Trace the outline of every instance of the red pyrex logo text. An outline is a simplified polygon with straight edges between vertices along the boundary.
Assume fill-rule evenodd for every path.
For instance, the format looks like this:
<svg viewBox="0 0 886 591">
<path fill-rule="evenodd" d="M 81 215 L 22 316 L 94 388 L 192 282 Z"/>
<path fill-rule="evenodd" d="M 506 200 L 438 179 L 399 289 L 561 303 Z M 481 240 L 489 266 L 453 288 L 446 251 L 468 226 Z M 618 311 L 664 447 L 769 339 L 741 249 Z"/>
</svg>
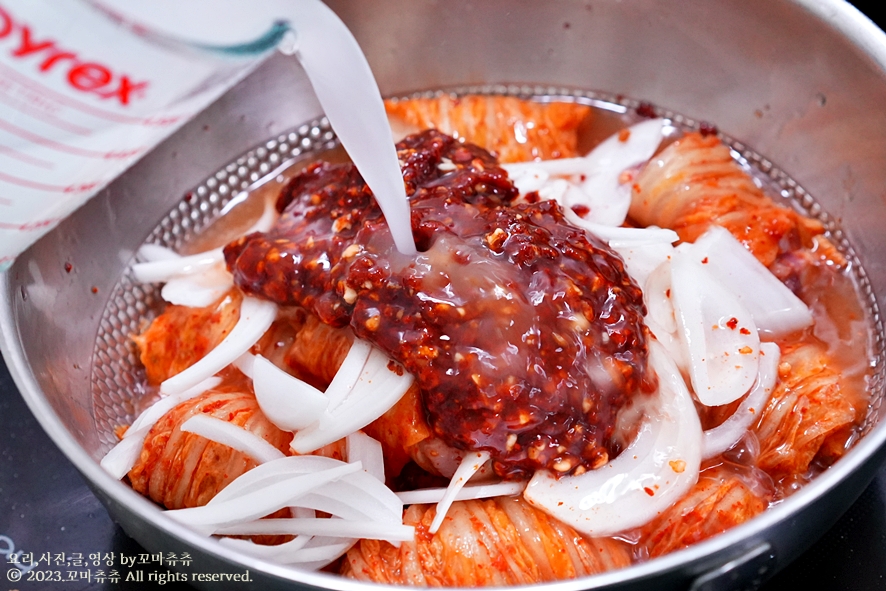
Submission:
<svg viewBox="0 0 886 591">
<path fill-rule="evenodd" d="M 7 11 L 0 7 L 0 41 L 9 40 L 14 41 L 9 53 L 14 59 L 26 59 L 37 58 L 35 64 L 39 71 L 45 73 L 59 71 L 63 73 L 65 81 L 76 90 L 94 94 L 104 99 L 118 100 L 121 105 L 129 105 L 131 100 L 142 96 L 149 82 L 134 82 L 126 75 L 118 74 L 100 63 L 82 61 L 76 53 L 62 49 L 51 39 L 41 38 L 33 33 L 29 25 L 15 21 Z"/>
</svg>

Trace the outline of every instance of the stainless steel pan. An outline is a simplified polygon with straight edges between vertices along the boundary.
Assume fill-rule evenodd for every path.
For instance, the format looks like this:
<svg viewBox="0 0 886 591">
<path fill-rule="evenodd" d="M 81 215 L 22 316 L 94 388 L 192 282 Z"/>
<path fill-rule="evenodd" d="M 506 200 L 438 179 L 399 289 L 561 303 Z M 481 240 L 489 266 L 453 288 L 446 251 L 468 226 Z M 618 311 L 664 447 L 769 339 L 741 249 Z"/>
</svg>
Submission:
<svg viewBox="0 0 886 591">
<path fill-rule="evenodd" d="M 726 133 L 763 154 L 813 195 L 864 265 L 869 294 L 886 294 L 886 231 L 886 36 L 849 5 L 837 1 L 729 0 L 561 0 L 554 2 L 522 0 L 392 0 L 360 2 L 330 1 L 358 37 L 385 94 L 402 94 L 423 89 L 490 84 L 596 90 L 640 99 L 716 124 Z M 106 431 L 98 417 L 91 379 L 97 366 L 109 363 L 93 354 L 107 302 L 135 250 L 170 209 L 181 206 L 184 195 L 212 175 L 222 184 L 238 174 L 238 158 L 252 148 L 279 152 L 281 142 L 300 141 L 299 126 L 320 116 L 320 109 L 296 61 L 275 56 L 216 104 L 159 147 L 22 256 L 0 280 L 0 345 L 19 389 L 47 432 L 80 470 L 123 528 L 150 551 L 190 552 L 201 572 L 247 569 L 263 588 L 287 588 L 297 584 L 329 589 L 368 589 L 366 585 L 324 574 L 305 573 L 246 557 L 193 533 L 163 516 L 156 506 L 105 474 L 96 463 L 107 448 Z M 751 586 L 797 556 L 832 524 L 861 492 L 886 454 L 882 382 L 877 381 L 870 431 L 846 457 L 799 493 L 747 524 L 691 548 L 635 567 L 591 578 L 543 585 L 547 589 L 620 588 L 719 589 L 736 582 Z M 875 296 L 875 307 L 883 307 L 885 295 Z"/>
</svg>

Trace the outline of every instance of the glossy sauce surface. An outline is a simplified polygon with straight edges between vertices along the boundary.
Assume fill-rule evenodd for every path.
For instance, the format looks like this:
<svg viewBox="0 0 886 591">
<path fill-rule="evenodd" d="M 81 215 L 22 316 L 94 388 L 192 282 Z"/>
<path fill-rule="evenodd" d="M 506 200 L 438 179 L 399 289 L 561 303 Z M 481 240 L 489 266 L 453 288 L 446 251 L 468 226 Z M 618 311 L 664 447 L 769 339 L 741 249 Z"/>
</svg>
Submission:
<svg viewBox="0 0 886 591">
<path fill-rule="evenodd" d="M 369 340 L 405 366 L 421 384 L 429 422 L 437 435 L 455 448 L 491 451 L 496 472 L 505 476 L 520 476 L 547 467 L 565 475 L 597 467 L 619 451 L 613 439 L 616 414 L 636 393 L 655 389 L 646 365 L 647 352 L 641 292 L 626 273 L 621 261 L 608 247 L 565 222 L 557 205 L 550 202 L 510 207 L 518 193 L 488 152 L 431 130 L 408 138 L 397 145 L 412 209 L 412 227 L 421 253 L 407 258 L 396 251 L 383 218 L 361 178 L 350 165 L 313 164 L 286 186 L 277 203 L 281 218 L 269 233 L 246 236 L 225 248 L 228 265 L 241 289 L 282 304 L 304 306 L 331 326 L 351 325 L 357 336 Z"/>
</svg>

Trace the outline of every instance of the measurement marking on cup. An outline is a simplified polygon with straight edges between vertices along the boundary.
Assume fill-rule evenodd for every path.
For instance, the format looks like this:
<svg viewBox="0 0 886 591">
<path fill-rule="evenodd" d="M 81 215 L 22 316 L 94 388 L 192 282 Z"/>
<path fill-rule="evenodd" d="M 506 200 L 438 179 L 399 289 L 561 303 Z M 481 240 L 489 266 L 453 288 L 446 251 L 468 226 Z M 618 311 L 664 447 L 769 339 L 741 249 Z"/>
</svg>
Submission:
<svg viewBox="0 0 886 591">
<path fill-rule="evenodd" d="M 13 158 L 27 164 L 47 169 L 52 169 L 56 166 L 51 162 L 40 159 L 6 146 L 0 145 L 0 154 L 4 155 L 10 158 Z"/>
<path fill-rule="evenodd" d="M 14 185 L 46 191 L 52 192 L 69 193 L 77 193 L 89 191 L 98 186 L 100 182 L 91 182 L 68 186 L 52 185 L 26 180 L 0 171 L 0 181 L 4 181 Z"/>
<path fill-rule="evenodd" d="M 128 157 L 143 152 L 144 148 L 138 147 L 121 150 L 117 152 L 103 152 L 85 149 L 74 146 L 67 145 L 31 132 L 1 119 L 0 120 L 0 128 L 23 139 L 51 149 L 79 156 L 95 158 L 113 158 Z"/>
<path fill-rule="evenodd" d="M 41 108 L 35 108 L 27 102 L 30 97 L 39 96 L 33 91 L 11 81 L 0 79 L 0 86 L 7 82 L 0 93 L 0 102 L 28 116 L 68 132 L 83 136 L 88 136 L 92 133 L 90 129 L 68 122 Z M 9 96 L 13 94 L 27 96 Z"/>
<path fill-rule="evenodd" d="M 12 68 L 0 62 L 0 74 L 13 80 L 35 92 L 49 96 L 60 102 L 89 115 L 119 123 L 142 125 L 147 125 L 143 117 L 125 115 L 97 108 L 84 102 L 65 95 L 39 84 L 35 84 Z"/>
</svg>

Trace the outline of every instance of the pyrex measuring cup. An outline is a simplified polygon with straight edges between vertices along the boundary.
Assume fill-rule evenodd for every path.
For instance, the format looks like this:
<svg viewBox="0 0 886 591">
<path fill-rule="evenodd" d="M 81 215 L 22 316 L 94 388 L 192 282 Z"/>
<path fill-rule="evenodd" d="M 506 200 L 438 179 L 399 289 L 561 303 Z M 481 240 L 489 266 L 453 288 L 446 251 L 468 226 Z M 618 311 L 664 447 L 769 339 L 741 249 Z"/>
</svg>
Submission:
<svg viewBox="0 0 886 591">
<path fill-rule="evenodd" d="M 376 195 L 391 194 L 400 216 L 407 216 L 406 202 L 380 96 L 362 53 L 343 23 L 318 0 L 267 0 L 255 2 L 166 2 L 134 3 L 115 0 L 1 0 L 0 5 L 0 269 L 149 150 L 247 74 L 288 34 L 288 49 L 300 59 L 333 126 Z M 401 235 L 397 245 L 408 252 L 412 245 L 411 235 Z"/>
</svg>

